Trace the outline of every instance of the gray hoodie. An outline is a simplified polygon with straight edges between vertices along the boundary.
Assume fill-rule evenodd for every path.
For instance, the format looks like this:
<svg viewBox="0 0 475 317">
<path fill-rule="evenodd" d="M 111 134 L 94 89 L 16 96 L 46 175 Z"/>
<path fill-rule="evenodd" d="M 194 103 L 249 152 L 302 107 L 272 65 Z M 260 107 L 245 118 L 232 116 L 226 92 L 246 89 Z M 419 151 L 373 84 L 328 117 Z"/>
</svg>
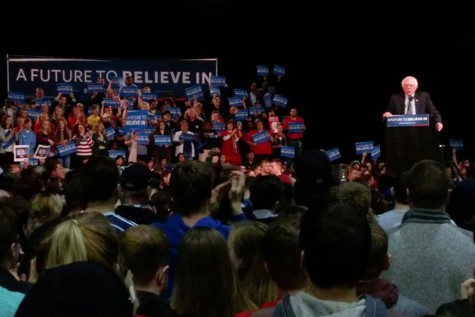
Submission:
<svg viewBox="0 0 475 317">
<path fill-rule="evenodd" d="M 308 294 L 302 292 L 295 295 L 288 295 L 284 297 L 282 301 L 277 304 L 273 317 L 322 317 L 326 316 L 339 317 L 381 317 L 386 316 L 386 309 L 383 302 L 379 299 L 375 299 L 368 295 L 366 295 L 359 300 L 351 303 L 343 302 L 321 300 Z"/>
</svg>

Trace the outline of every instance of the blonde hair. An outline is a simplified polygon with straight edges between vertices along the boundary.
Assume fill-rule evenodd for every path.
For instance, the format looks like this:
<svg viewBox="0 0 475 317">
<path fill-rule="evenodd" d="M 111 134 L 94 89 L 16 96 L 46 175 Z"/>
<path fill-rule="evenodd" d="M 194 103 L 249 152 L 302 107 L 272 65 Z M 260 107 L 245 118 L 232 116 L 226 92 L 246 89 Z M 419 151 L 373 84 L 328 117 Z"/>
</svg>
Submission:
<svg viewBox="0 0 475 317">
<path fill-rule="evenodd" d="M 60 195 L 45 192 L 41 192 L 33 197 L 31 205 L 31 209 L 28 216 L 28 221 L 27 225 L 26 234 L 28 236 L 38 227 L 47 221 L 53 219 L 57 218 L 60 216 L 63 206 L 63 200 Z"/>
<path fill-rule="evenodd" d="M 52 268 L 62 265 L 82 261 L 90 261 L 101 264 L 110 268 L 114 267 L 118 260 L 118 238 L 113 228 L 105 216 L 96 212 L 90 212 L 72 215 L 58 225 L 54 230 L 51 236 L 42 243 L 41 248 L 44 252 L 45 258 L 45 269 Z"/>
</svg>

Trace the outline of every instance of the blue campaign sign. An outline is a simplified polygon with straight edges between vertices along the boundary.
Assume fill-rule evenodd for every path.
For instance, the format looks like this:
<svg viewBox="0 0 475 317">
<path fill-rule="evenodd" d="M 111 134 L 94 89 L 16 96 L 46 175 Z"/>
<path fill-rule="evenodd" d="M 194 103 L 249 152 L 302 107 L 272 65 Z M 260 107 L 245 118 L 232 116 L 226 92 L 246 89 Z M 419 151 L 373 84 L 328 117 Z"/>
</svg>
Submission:
<svg viewBox="0 0 475 317">
<path fill-rule="evenodd" d="M 171 114 L 173 118 L 179 118 L 181 115 L 181 109 L 178 107 L 168 106 L 164 108 L 165 112 L 166 110 L 170 111 Z"/>
<path fill-rule="evenodd" d="M 122 156 L 125 160 L 127 158 L 126 154 L 126 150 L 124 149 L 120 149 L 116 150 L 110 150 L 108 151 L 109 157 L 114 159 L 118 156 Z"/>
<path fill-rule="evenodd" d="M 249 110 L 249 115 L 259 116 L 263 111 L 264 113 L 264 108 L 260 107 L 250 107 Z"/>
<path fill-rule="evenodd" d="M 262 65 L 258 65 L 257 67 L 256 65 L 257 72 L 257 76 L 268 76 L 269 74 L 269 68 L 266 66 Z"/>
<path fill-rule="evenodd" d="M 41 108 L 37 107 L 34 109 L 29 109 L 27 110 L 28 114 L 29 117 L 34 120 L 37 120 L 40 114 L 40 109 Z"/>
<path fill-rule="evenodd" d="M 259 144 L 263 143 L 270 140 L 269 133 L 268 131 L 263 131 L 258 133 L 257 133 L 252 136 L 254 143 Z"/>
<path fill-rule="evenodd" d="M 39 159 L 35 158 L 28 158 L 28 165 L 31 166 L 35 166 L 39 165 Z"/>
<path fill-rule="evenodd" d="M 288 128 L 288 132 L 291 133 L 303 133 L 305 129 L 305 127 L 304 123 L 300 122 L 289 122 Z"/>
<path fill-rule="evenodd" d="M 330 162 L 334 161 L 341 158 L 341 154 L 338 147 L 337 147 L 330 149 L 326 151 L 326 153 L 328 157 Z"/>
<path fill-rule="evenodd" d="M 236 97 L 240 97 L 241 101 L 242 99 L 242 97 L 248 97 L 248 94 L 246 90 L 242 89 L 236 89 L 238 88 L 234 89 L 234 96 Z"/>
<path fill-rule="evenodd" d="M 143 100 L 148 102 L 149 101 L 153 99 L 157 99 L 157 94 L 155 93 L 142 93 L 141 97 L 142 99 Z"/>
<path fill-rule="evenodd" d="M 280 155 L 281 157 L 294 158 L 295 156 L 295 149 L 294 147 L 286 146 L 282 146 L 280 149 Z"/>
<path fill-rule="evenodd" d="M 195 135 L 190 133 L 181 133 L 179 137 L 179 140 L 181 140 L 185 142 L 193 142 L 195 139 Z"/>
<path fill-rule="evenodd" d="M 127 112 L 126 125 L 125 125 L 128 131 L 133 130 L 141 130 L 145 128 L 147 123 L 148 114 L 148 110 L 131 110 Z"/>
<path fill-rule="evenodd" d="M 160 146 L 171 145 L 172 143 L 171 136 L 169 135 L 154 135 L 154 144 L 158 146 Z"/>
<path fill-rule="evenodd" d="M 8 99 L 13 102 L 25 103 L 25 97 L 24 93 L 16 92 L 8 92 Z"/>
<path fill-rule="evenodd" d="M 226 84 L 226 80 L 225 76 L 211 76 L 210 83 L 211 85 L 216 86 L 225 86 Z"/>
<path fill-rule="evenodd" d="M 278 106 L 283 107 L 287 107 L 288 102 L 288 98 L 284 96 L 277 94 L 275 94 L 273 98 L 273 103 Z"/>
<path fill-rule="evenodd" d="M 24 91 L 26 96 L 33 98 L 35 88 L 43 87 L 47 96 L 56 95 L 56 83 L 68 83 L 74 86 L 77 91 L 73 92 L 78 100 L 89 100 L 90 94 L 87 88 L 89 84 L 96 83 L 98 78 L 105 78 L 106 84 L 115 78 L 124 78 L 128 76 L 132 76 L 133 83 L 139 87 L 148 86 L 154 91 L 165 91 L 172 92 L 177 96 L 184 96 L 185 88 L 191 85 L 209 85 L 211 76 L 217 75 L 218 60 L 216 58 L 200 59 L 85 59 L 54 57 L 16 56 L 7 56 L 7 63 L 8 74 L 7 83 L 8 91 Z M 117 89 L 124 84 L 113 81 L 113 88 Z"/>
<path fill-rule="evenodd" d="M 239 96 L 236 96 L 228 98 L 228 102 L 230 106 L 242 107 L 243 105 L 243 103 L 242 98 L 238 97 Z"/>
<path fill-rule="evenodd" d="M 462 139 L 449 139 L 449 143 L 451 148 L 454 149 L 459 150 L 463 150 L 464 148 L 464 144 Z"/>
<path fill-rule="evenodd" d="M 213 121 L 212 124 L 212 129 L 216 131 L 224 131 L 225 129 L 225 123 L 223 122 L 219 122 Z"/>
<path fill-rule="evenodd" d="M 402 127 L 429 126 L 429 114 L 419 114 L 415 115 L 394 115 L 386 118 L 386 126 L 389 127 Z"/>
<path fill-rule="evenodd" d="M 276 75 L 281 76 L 285 75 L 285 67 L 283 66 L 274 64 L 273 70 L 273 74 Z"/>
<path fill-rule="evenodd" d="M 356 142 L 355 144 L 355 148 L 356 152 L 357 155 L 370 152 L 372 150 L 373 146 L 373 141 L 364 141 L 360 142 Z"/>
<path fill-rule="evenodd" d="M 374 145 L 370 153 L 371 153 L 371 159 L 375 160 L 375 159 L 379 158 L 381 154 L 381 150 L 380 145 Z"/>
<path fill-rule="evenodd" d="M 245 121 L 249 117 L 249 113 L 247 109 L 240 109 L 235 115 L 235 120 L 238 121 Z"/>
<path fill-rule="evenodd" d="M 188 99 L 192 100 L 196 97 L 198 99 L 200 99 L 204 97 L 204 94 L 201 86 L 199 85 L 193 85 L 195 86 L 187 87 L 185 90 L 186 95 Z"/>
<path fill-rule="evenodd" d="M 69 83 L 57 83 L 57 93 L 66 94 L 70 95 L 68 94 L 74 93 L 73 85 Z"/>
<path fill-rule="evenodd" d="M 35 107 L 40 107 L 45 104 L 49 106 L 53 105 L 52 104 L 52 103 L 51 99 L 46 98 L 42 98 L 44 99 L 35 100 Z"/>
<path fill-rule="evenodd" d="M 127 129 L 124 127 L 118 127 L 117 129 L 117 133 L 119 136 L 123 136 L 127 134 Z"/>
<path fill-rule="evenodd" d="M 88 83 L 87 86 L 86 92 L 90 94 L 94 93 L 98 93 L 105 92 L 105 89 L 103 85 L 102 84 L 92 83 Z"/>
<path fill-rule="evenodd" d="M 149 133 L 146 133 L 148 132 L 141 130 L 143 131 L 138 131 L 137 140 L 137 144 L 144 145 L 148 145 L 149 143 Z"/>
<path fill-rule="evenodd" d="M 134 87 L 129 87 L 123 86 L 121 91 L 120 93 L 121 97 L 137 97 L 139 90 L 138 88 Z"/>
<path fill-rule="evenodd" d="M 114 139 L 115 135 L 116 137 L 116 132 L 114 128 L 110 127 L 109 127 L 105 129 L 105 134 L 107 139 L 110 140 Z"/>
<path fill-rule="evenodd" d="M 210 86 L 210 95 L 213 96 L 219 96 L 221 95 L 220 88 L 216 86 Z"/>
<path fill-rule="evenodd" d="M 107 107 L 119 108 L 121 106 L 121 102 L 119 101 L 117 101 L 111 98 L 105 98 L 104 101 L 104 106 Z"/>
<path fill-rule="evenodd" d="M 70 142 L 65 145 L 60 145 L 56 147 L 56 150 L 58 154 L 58 156 L 62 157 L 67 156 L 73 154 L 77 152 L 77 147 L 75 142 Z"/>
</svg>

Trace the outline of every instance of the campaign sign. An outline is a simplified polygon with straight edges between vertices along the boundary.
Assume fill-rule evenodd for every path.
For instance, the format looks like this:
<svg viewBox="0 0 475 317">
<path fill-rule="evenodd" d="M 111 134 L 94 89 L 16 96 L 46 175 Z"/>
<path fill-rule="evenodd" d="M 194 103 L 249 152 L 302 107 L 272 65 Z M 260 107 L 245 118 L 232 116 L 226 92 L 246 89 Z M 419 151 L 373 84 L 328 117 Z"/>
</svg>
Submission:
<svg viewBox="0 0 475 317">
<path fill-rule="evenodd" d="M 285 67 L 283 66 L 278 65 L 274 64 L 273 70 L 273 74 L 279 76 L 283 76 L 285 73 Z"/>
<path fill-rule="evenodd" d="M 121 90 L 120 91 L 120 96 L 123 97 L 137 97 L 138 93 L 138 88 L 136 87 L 131 87 L 123 86 Z"/>
<path fill-rule="evenodd" d="M 269 70 L 267 66 L 259 65 L 257 67 L 256 65 L 257 71 L 257 76 L 268 76 L 269 74 Z"/>
<path fill-rule="evenodd" d="M 67 156 L 73 154 L 77 152 L 77 147 L 75 142 L 70 142 L 65 145 L 58 145 L 56 148 L 56 150 L 58 154 L 58 156 L 62 157 Z"/>
<path fill-rule="evenodd" d="M 254 143 L 259 144 L 263 143 L 270 140 L 269 132 L 267 131 L 263 131 L 258 133 L 257 133 L 252 136 Z"/>
<path fill-rule="evenodd" d="M 239 96 L 236 96 L 228 98 L 228 102 L 230 106 L 241 107 L 243 106 L 243 103 L 242 98 L 238 97 Z"/>
<path fill-rule="evenodd" d="M 180 142 L 181 141 L 188 142 L 193 142 L 195 139 L 195 135 L 190 133 L 181 133 L 179 137 Z"/>
<path fill-rule="evenodd" d="M 281 157 L 294 158 L 295 156 L 295 148 L 290 146 L 282 146 L 280 149 L 280 155 Z"/>
<path fill-rule="evenodd" d="M 220 93 L 220 88 L 216 86 L 211 86 L 210 89 L 210 95 L 213 96 L 220 96 L 221 92 Z"/>
<path fill-rule="evenodd" d="M 260 107 L 250 107 L 249 110 L 249 115 L 258 116 L 263 112 L 264 112 L 264 108 Z"/>
<path fill-rule="evenodd" d="M 370 153 L 371 153 L 371 159 L 375 160 L 376 159 L 380 157 L 381 153 L 380 145 L 374 145 L 372 149 Z"/>
<path fill-rule="evenodd" d="M 102 84 L 92 83 L 88 83 L 87 86 L 87 92 L 90 93 L 101 93 L 105 92 L 105 89 L 103 85 Z"/>
<path fill-rule="evenodd" d="M 119 101 L 117 101 L 111 98 L 105 98 L 104 101 L 104 106 L 107 107 L 119 108 L 121 106 L 121 102 Z"/>
<path fill-rule="evenodd" d="M 113 159 L 114 159 L 118 156 L 122 156 L 125 160 L 126 158 L 126 150 L 124 149 L 120 149 L 116 150 L 109 150 L 108 153 L 109 157 Z"/>
<path fill-rule="evenodd" d="M 303 122 L 289 122 L 288 128 L 288 132 L 291 133 L 303 133 L 305 129 L 305 126 Z"/>
<path fill-rule="evenodd" d="M 234 96 L 236 97 L 240 97 L 241 101 L 243 97 L 248 97 L 248 94 L 246 90 L 242 89 L 234 89 Z"/>
<path fill-rule="evenodd" d="M 157 146 L 162 146 L 171 145 L 172 143 L 171 136 L 169 135 L 154 135 L 154 144 Z"/>
<path fill-rule="evenodd" d="M 331 149 L 330 149 L 326 151 L 326 153 L 330 162 L 334 161 L 341 158 L 341 154 L 338 147 L 336 147 Z"/>
<path fill-rule="evenodd" d="M 385 118 L 387 119 L 386 124 L 387 127 L 406 127 L 425 126 L 429 126 L 429 114 L 418 114 L 414 115 L 395 115 Z"/>
<path fill-rule="evenodd" d="M 238 121 L 246 121 L 249 116 L 248 110 L 246 109 L 241 109 L 235 114 L 235 118 L 234 119 Z"/>
<path fill-rule="evenodd" d="M 372 150 L 373 146 L 373 141 L 365 141 L 361 142 L 357 142 L 355 143 L 355 147 L 356 153 L 357 155 L 370 152 Z"/>
<path fill-rule="evenodd" d="M 104 130 L 107 140 L 112 140 L 116 136 L 116 132 L 114 128 L 110 127 L 109 127 L 105 129 L 105 132 Z"/>
<path fill-rule="evenodd" d="M 40 106 L 47 104 L 45 105 L 51 106 L 52 103 L 50 99 L 46 98 L 42 98 L 44 99 L 39 99 L 35 100 L 35 107 L 42 107 Z"/>
<path fill-rule="evenodd" d="M 34 120 L 37 120 L 40 114 L 40 109 L 38 108 L 34 108 L 36 109 L 29 109 L 27 110 L 28 114 L 29 117 Z"/>
<path fill-rule="evenodd" d="M 153 99 L 157 99 L 157 94 L 155 93 L 142 93 L 141 97 L 142 99 L 143 100 L 148 102 Z"/>
<path fill-rule="evenodd" d="M 15 102 L 24 103 L 25 99 L 25 97 L 24 93 L 12 92 L 8 92 L 8 100 Z"/>
<path fill-rule="evenodd" d="M 216 131 L 224 131 L 225 129 L 225 125 L 227 125 L 223 122 L 219 122 L 213 121 L 212 124 L 212 129 Z"/>
<path fill-rule="evenodd" d="M 36 158 L 40 159 L 45 158 L 49 155 L 51 147 L 51 145 L 45 146 L 47 145 L 43 145 L 39 144 L 33 156 L 33 158 Z"/>
<path fill-rule="evenodd" d="M 287 107 L 288 102 L 288 98 L 284 96 L 277 94 L 275 94 L 273 99 L 273 103 L 278 106 L 283 107 Z"/>
<path fill-rule="evenodd" d="M 454 149 L 459 150 L 463 150 L 464 148 L 464 144 L 462 139 L 449 139 L 449 143 L 451 148 Z"/>
<path fill-rule="evenodd" d="M 117 133 L 119 136 L 123 136 L 127 134 L 127 129 L 124 127 L 118 127 L 117 129 Z"/>
<path fill-rule="evenodd" d="M 38 166 L 39 164 L 39 159 L 35 158 L 28 158 L 28 165 L 31 166 Z"/>
<path fill-rule="evenodd" d="M 179 107 L 168 106 L 164 108 L 164 111 L 169 110 L 173 118 L 179 118 L 181 115 L 181 111 Z"/>
<path fill-rule="evenodd" d="M 225 76 L 211 76 L 210 80 L 210 84 L 213 86 L 225 86 L 226 84 L 226 80 Z"/>
<path fill-rule="evenodd" d="M 148 145 L 149 143 L 149 135 L 146 131 L 140 130 L 142 131 L 137 131 L 137 144 L 142 145 Z"/>
<path fill-rule="evenodd" d="M 192 100 L 196 97 L 198 99 L 202 98 L 204 95 L 202 89 L 200 85 L 193 85 L 195 86 L 187 87 L 185 90 L 186 95 L 188 98 L 188 99 Z"/>
<path fill-rule="evenodd" d="M 140 130 L 145 128 L 147 123 L 148 114 L 148 110 L 131 110 L 127 112 L 126 125 L 127 130 Z"/>
<path fill-rule="evenodd" d="M 69 94 L 73 93 L 73 86 L 72 84 L 64 83 L 57 83 L 57 93 L 65 94 L 69 95 Z"/>
</svg>

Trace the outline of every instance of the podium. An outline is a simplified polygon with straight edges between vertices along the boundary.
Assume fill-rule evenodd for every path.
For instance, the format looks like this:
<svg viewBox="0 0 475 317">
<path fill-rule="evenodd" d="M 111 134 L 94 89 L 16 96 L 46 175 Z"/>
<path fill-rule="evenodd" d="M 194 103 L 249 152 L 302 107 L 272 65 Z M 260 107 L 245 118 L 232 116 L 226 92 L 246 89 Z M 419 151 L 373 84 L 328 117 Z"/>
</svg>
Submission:
<svg viewBox="0 0 475 317">
<path fill-rule="evenodd" d="M 385 137 L 385 162 L 388 169 L 399 176 L 403 171 L 410 169 L 414 163 L 423 159 L 429 159 L 441 161 L 441 155 L 439 147 L 440 137 L 435 128 L 435 124 L 429 114 L 424 114 L 420 115 L 396 115 L 386 118 Z"/>
</svg>

